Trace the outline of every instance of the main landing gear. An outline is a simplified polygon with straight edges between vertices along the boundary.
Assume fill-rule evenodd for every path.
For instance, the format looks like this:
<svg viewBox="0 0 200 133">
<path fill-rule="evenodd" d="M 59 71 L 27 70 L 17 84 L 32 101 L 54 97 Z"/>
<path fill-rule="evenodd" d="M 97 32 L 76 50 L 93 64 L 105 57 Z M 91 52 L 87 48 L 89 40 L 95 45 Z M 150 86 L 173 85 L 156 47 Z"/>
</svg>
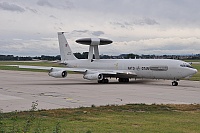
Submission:
<svg viewBox="0 0 200 133">
<path fill-rule="evenodd" d="M 98 83 L 109 83 L 109 80 L 107 79 L 101 79 L 103 80 L 98 80 Z"/>
<path fill-rule="evenodd" d="M 178 86 L 178 82 L 177 81 L 173 81 L 172 84 L 172 86 Z"/>
<path fill-rule="evenodd" d="M 118 81 L 121 82 L 125 83 L 129 82 L 129 78 L 119 78 Z"/>
<path fill-rule="evenodd" d="M 128 83 L 129 82 L 129 78 L 118 78 L 118 81 L 121 83 Z M 104 78 L 102 80 L 98 80 L 98 83 L 103 83 L 104 84 L 109 83 L 109 80 Z"/>
</svg>

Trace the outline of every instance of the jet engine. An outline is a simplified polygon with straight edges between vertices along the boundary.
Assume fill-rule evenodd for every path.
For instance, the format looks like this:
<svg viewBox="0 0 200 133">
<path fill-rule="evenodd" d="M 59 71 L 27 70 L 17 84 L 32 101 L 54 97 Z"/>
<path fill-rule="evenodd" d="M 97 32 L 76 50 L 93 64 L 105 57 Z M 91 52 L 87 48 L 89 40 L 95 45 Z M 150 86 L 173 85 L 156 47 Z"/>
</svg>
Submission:
<svg viewBox="0 0 200 133">
<path fill-rule="evenodd" d="M 99 73 L 94 73 L 92 74 L 86 74 L 82 77 L 85 79 L 90 80 L 102 80 L 103 79 L 103 75 Z"/>
<path fill-rule="evenodd" d="M 51 70 L 50 70 L 48 75 L 52 77 L 59 78 L 65 78 L 67 76 L 67 72 L 65 71 L 57 71 L 52 68 Z"/>
</svg>

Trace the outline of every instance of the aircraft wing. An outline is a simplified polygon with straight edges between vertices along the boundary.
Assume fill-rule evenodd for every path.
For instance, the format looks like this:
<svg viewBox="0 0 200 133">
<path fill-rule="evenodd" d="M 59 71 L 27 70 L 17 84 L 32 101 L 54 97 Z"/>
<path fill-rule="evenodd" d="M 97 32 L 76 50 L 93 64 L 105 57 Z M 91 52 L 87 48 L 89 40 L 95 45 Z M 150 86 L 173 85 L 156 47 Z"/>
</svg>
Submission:
<svg viewBox="0 0 200 133">
<path fill-rule="evenodd" d="M 108 70 L 96 69 L 80 68 L 74 68 L 58 67 L 51 67 L 39 66 L 35 66 L 19 65 L 7 65 L 10 66 L 15 66 L 20 68 L 35 69 L 45 70 L 50 71 L 52 69 L 54 69 L 54 71 L 71 71 L 81 73 L 94 73 L 92 74 L 97 73 L 99 73 L 104 75 L 104 77 L 110 77 L 125 78 L 133 78 L 137 76 L 137 75 L 134 71 L 126 70 Z"/>
<path fill-rule="evenodd" d="M 48 71 L 52 69 L 56 70 L 57 71 L 71 71 L 76 72 L 83 73 L 87 70 L 83 68 L 84 69 L 80 68 L 73 68 L 59 67 L 52 67 L 38 66 L 33 66 L 19 65 L 13 65 L 11 66 L 16 66 L 20 68 L 35 69 L 44 70 L 48 70 Z"/>
</svg>

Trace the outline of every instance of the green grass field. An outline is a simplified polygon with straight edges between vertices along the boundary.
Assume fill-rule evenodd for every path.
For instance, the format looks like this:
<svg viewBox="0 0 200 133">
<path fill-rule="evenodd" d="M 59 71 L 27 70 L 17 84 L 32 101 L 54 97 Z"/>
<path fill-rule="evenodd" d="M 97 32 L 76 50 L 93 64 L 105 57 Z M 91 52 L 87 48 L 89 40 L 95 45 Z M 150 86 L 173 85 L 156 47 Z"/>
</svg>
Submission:
<svg viewBox="0 0 200 133">
<path fill-rule="evenodd" d="M 87 133 L 96 132 L 100 133 L 105 132 L 117 133 L 115 132 L 126 133 L 133 132 L 138 133 L 149 132 L 156 133 L 154 132 L 171 133 L 200 133 L 200 105 L 156 105 L 134 104 L 128 104 L 130 105 L 116 106 L 112 106 L 96 107 L 94 106 L 86 108 L 70 109 L 44 110 L 39 111 L 19 112 L 7 113 L 1 114 L 0 123 L 0 132 L 29 132 L 54 133 L 63 132 L 61 133 L 70 132 L 76 132 Z"/>
<path fill-rule="evenodd" d="M 184 60 L 182 61 L 189 62 L 200 62 L 200 60 L 199 59 L 195 59 L 193 60 Z"/>
<path fill-rule="evenodd" d="M 192 64 L 193 67 L 198 70 L 198 71 L 199 72 L 192 76 L 194 77 L 190 78 L 190 80 L 196 81 L 200 81 L 200 64 Z"/>
<path fill-rule="evenodd" d="M 192 76 L 194 77 L 190 78 L 190 80 L 199 81 L 200 81 L 200 64 L 192 64 L 193 67 L 198 70 L 198 73 Z M 183 61 L 190 62 L 200 62 L 200 60 L 185 60 Z"/>
</svg>

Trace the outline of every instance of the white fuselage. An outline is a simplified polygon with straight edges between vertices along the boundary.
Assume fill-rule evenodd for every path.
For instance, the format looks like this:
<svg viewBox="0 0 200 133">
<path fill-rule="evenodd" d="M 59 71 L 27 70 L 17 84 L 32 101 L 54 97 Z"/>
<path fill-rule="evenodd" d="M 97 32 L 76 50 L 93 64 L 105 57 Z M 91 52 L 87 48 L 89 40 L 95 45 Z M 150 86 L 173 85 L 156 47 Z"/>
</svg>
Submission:
<svg viewBox="0 0 200 133">
<path fill-rule="evenodd" d="M 186 77 L 191 76 L 197 72 L 197 70 L 193 68 L 192 68 L 190 64 L 183 61 L 178 60 L 166 59 L 97 59 L 92 61 L 85 59 L 81 60 L 70 60 L 65 63 L 67 63 L 67 67 L 76 68 L 85 68 L 89 69 L 96 70 L 96 71 L 104 69 L 105 70 L 124 70 L 136 73 L 135 79 L 136 78 L 142 78 L 161 79 L 167 79 L 178 80 Z"/>
</svg>

